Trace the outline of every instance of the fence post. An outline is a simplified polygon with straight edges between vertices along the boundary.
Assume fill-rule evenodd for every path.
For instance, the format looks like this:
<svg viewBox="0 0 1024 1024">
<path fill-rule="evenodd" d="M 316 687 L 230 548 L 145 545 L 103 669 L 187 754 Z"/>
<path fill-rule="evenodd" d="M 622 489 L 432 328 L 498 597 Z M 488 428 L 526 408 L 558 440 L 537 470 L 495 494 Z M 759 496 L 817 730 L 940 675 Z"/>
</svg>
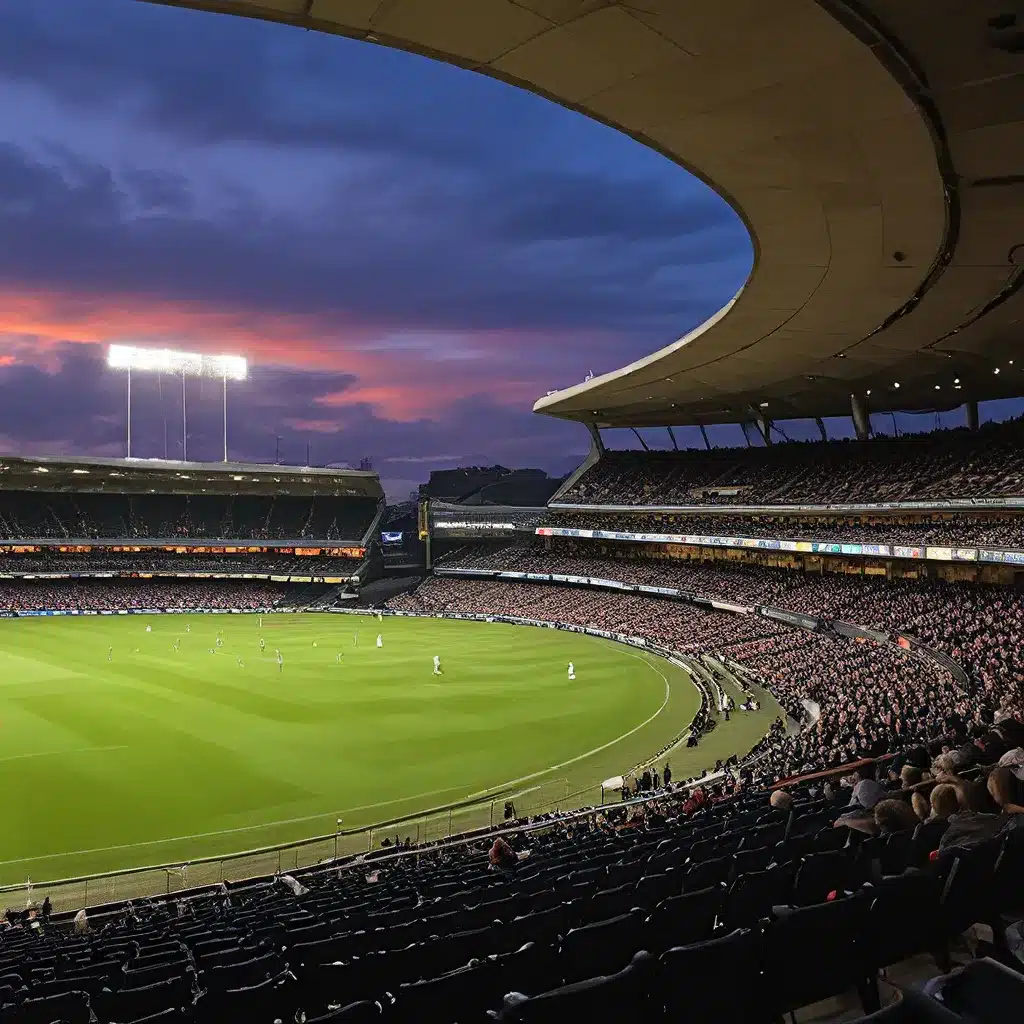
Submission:
<svg viewBox="0 0 1024 1024">
<path fill-rule="evenodd" d="M 373 848 L 373 829 L 371 828 L 368 833 L 368 848 L 367 852 L 372 852 Z"/>
<path fill-rule="evenodd" d="M 449 809 L 449 814 L 448 831 L 447 838 L 451 838 L 452 834 L 452 819 L 453 813 L 452 809 Z"/>
<path fill-rule="evenodd" d="M 88 877 L 85 881 L 84 885 L 83 908 L 88 906 Z"/>
</svg>

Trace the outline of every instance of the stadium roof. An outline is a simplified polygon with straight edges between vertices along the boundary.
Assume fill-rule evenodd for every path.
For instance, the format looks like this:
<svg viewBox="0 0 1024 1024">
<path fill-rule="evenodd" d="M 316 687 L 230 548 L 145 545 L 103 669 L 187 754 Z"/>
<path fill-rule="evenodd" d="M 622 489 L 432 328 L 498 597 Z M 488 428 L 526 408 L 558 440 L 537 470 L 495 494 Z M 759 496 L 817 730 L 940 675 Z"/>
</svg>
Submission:
<svg viewBox="0 0 1024 1024">
<path fill-rule="evenodd" d="M 164 493 L 194 493 L 208 491 L 223 493 L 329 494 L 380 498 L 383 494 L 377 473 L 358 470 L 237 463 L 200 463 L 155 459 L 126 459 L 75 457 L 17 457 L 0 455 L 0 489 L 29 487 L 40 490 L 119 491 L 159 490 Z"/>
<path fill-rule="evenodd" d="M 1021 5 L 1014 0 L 648 0 L 632 3 L 610 0 L 154 0 L 178 6 L 260 17 L 410 50 L 501 78 L 619 128 L 699 175 L 730 201 L 750 229 L 756 250 L 753 273 L 731 304 L 692 333 L 639 362 L 537 400 L 537 412 L 617 426 L 731 422 L 759 413 L 779 418 L 847 413 L 850 393 L 867 394 L 872 410 L 929 409 L 1024 393 L 1021 314 L 1024 307 L 1024 81 L 1018 51 L 1024 11 L 1015 28 L 1005 12 Z"/>
</svg>

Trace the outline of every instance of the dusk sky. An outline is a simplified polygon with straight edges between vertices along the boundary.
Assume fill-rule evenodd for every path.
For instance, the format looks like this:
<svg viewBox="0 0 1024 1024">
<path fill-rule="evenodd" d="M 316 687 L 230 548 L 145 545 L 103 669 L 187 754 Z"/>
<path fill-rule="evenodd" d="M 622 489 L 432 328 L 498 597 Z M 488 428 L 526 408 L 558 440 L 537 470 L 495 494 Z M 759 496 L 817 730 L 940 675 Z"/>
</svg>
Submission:
<svg viewBox="0 0 1024 1024">
<path fill-rule="evenodd" d="M 623 364 L 668 343 L 718 309 L 746 279 L 752 254 L 746 231 L 723 200 L 679 168 L 611 129 L 482 76 L 385 48 L 257 22 L 116 0 L 55 0 L 29 4 L 0 3 L 0 451 L 121 456 L 124 451 L 124 379 L 104 368 L 105 346 L 122 343 L 244 354 L 255 365 L 252 379 L 231 391 L 231 456 L 271 462 L 279 434 L 283 461 L 302 462 L 308 439 L 316 463 L 372 457 L 393 498 L 401 498 L 433 468 L 495 462 L 565 472 L 589 444 L 584 429 L 530 413 L 537 396 Z M 163 457 L 166 420 L 169 456 L 180 456 L 180 387 L 168 378 L 134 381 L 133 455 Z M 188 393 L 190 457 L 220 458 L 219 385 L 195 381 Z"/>
</svg>

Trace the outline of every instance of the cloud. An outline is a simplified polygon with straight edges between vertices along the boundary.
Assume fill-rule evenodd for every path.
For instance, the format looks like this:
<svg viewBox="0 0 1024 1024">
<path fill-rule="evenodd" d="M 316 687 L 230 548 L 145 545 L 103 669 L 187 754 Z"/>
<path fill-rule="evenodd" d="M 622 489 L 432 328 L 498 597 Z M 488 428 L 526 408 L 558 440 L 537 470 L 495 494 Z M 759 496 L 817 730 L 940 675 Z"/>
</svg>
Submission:
<svg viewBox="0 0 1024 1024">
<path fill-rule="evenodd" d="M 530 414 L 536 396 L 614 368 L 680 336 L 731 297 L 750 269 L 751 249 L 745 230 L 723 201 L 680 169 L 614 131 L 501 83 L 385 48 L 238 19 L 111 0 L 51 0 L 45 5 L 7 4 L 0 11 L 0 86 L 16 98 L 0 115 L 0 345 L 0 386 L 19 395 L 0 415 L 0 437 L 75 452 L 116 450 L 123 432 L 122 381 L 102 369 L 103 345 L 120 342 L 242 353 L 254 362 L 253 380 L 230 391 L 231 444 L 238 457 L 270 458 L 278 435 L 298 460 L 310 439 L 318 462 L 377 457 L 409 478 L 432 464 L 461 460 L 564 468 L 585 446 L 581 429 Z M 137 444 L 156 455 L 176 445 L 179 394 L 159 380 L 139 384 Z M 198 381 L 189 393 L 190 453 L 219 452 L 218 404 Z"/>
</svg>

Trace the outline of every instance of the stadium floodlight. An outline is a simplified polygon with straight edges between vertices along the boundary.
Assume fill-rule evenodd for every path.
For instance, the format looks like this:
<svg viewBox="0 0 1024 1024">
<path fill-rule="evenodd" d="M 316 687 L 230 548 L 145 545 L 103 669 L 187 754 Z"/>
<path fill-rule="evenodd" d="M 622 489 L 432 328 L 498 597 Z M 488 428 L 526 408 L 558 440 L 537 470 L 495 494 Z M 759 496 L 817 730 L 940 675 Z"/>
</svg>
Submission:
<svg viewBox="0 0 1024 1024">
<path fill-rule="evenodd" d="M 108 350 L 107 361 L 108 368 L 127 371 L 127 457 L 131 458 L 131 371 L 180 374 L 182 383 L 182 459 L 187 462 L 187 415 L 185 397 L 185 384 L 187 376 L 218 378 L 222 381 L 223 430 L 223 462 L 228 462 L 227 437 L 227 383 L 229 379 L 235 381 L 246 380 L 248 376 L 248 363 L 244 357 L 228 355 L 209 355 L 165 349 L 152 349 L 123 345 L 111 345 Z"/>
</svg>

